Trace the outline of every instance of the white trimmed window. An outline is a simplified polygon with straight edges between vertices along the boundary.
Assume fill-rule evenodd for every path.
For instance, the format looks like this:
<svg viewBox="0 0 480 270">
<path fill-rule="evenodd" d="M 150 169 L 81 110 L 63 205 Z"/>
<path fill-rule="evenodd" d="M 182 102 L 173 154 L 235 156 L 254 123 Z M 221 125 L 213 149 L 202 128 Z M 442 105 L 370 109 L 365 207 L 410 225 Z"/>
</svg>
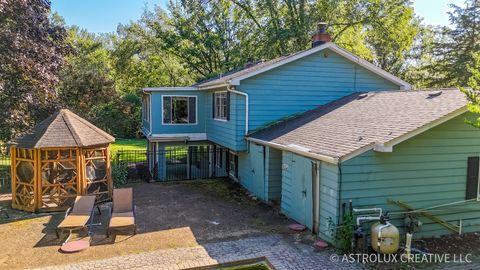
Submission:
<svg viewBox="0 0 480 270">
<path fill-rule="evenodd" d="M 195 96 L 162 96 L 163 116 L 162 124 L 197 124 L 197 100 Z"/>
<path fill-rule="evenodd" d="M 229 96 L 227 92 L 223 92 L 215 92 L 213 96 L 214 100 L 214 109 L 213 107 L 214 113 L 214 119 L 226 121 L 229 120 L 229 99 L 228 101 Z"/>
<path fill-rule="evenodd" d="M 232 178 L 237 179 L 238 179 L 238 155 L 234 154 L 236 153 L 229 152 L 229 174 Z"/>
<path fill-rule="evenodd" d="M 143 120 L 150 122 L 150 95 L 146 95 L 143 97 L 143 101 L 142 112 Z"/>
</svg>

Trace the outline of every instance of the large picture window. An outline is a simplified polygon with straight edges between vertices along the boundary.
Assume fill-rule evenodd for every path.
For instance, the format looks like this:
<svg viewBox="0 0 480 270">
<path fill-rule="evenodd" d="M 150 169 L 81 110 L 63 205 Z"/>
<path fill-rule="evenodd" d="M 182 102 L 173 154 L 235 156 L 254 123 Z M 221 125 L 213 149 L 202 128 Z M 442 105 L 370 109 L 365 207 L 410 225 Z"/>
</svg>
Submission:
<svg viewBox="0 0 480 270">
<path fill-rule="evenodd" d="M 217 92 L 215 93 L 214 94 L 214 119 L 219 120 L 225 120 L 223 121 L 229 120 L 229 116 L 228 118 L 229 112 L 229 106 L 228 93 L 226 92 Z"/>
<path fill-rule="evenodd" d="M 197 116 L 196 112 L 197 110 L 197 106 L 196 97 L 188 96 L 163 96 L 163 124 L 196 124 L 197 120 Z"/>
</svg>

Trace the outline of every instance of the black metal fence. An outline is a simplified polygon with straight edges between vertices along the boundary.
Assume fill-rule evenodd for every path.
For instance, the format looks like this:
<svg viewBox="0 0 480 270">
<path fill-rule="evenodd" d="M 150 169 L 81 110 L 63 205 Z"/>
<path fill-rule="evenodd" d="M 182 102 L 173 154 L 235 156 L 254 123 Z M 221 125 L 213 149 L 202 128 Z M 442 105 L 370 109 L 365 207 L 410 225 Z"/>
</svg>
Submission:
<svg viewBox="0 0 480 270">
<path fill-rule="evenodd" d="M 128 171 L 127 182 L 146 181 L 152 180 L 159 181 L 190 180 L 223 177 L 227 177 L 230 163 L 228 149 L 206 146 L 169 147 L 161 150 L 120 150 L 112 153 L 112 162 L 118 165 L 126 166 Z M 11 193 L 11 169 L 10 156 L 0 152 L 0 194 Z"/>
<path fill-rule="evenodd" d="M 128 177 L 129 181 L 144 180 L 170 181 L 177 180 L 184 180 L 203 179 L 221 177 L 227 176 L 229 164 L 229 156 L 228 149 L 220 148 L 205 145 L 203 146 L 169 147 L 159 150 L 120 150 L 112 154 L 112 160 L 118 164 L 123 164 L 128 167 Z"/>
<path fill-rule="evenodd" d="M 11 175 L 10 177 L 11 171 L 10 162 L 10 158 L 8 155 L 0 153 L 0 194 L 10 193 L 11 191 Z"/>
</svg>

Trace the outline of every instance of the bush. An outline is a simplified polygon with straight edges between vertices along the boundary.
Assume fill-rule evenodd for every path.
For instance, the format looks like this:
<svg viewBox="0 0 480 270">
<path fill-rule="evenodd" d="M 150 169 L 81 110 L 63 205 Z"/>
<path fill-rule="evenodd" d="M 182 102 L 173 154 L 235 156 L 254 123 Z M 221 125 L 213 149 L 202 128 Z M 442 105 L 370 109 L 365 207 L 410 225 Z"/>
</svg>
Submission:
<svg viewBox="0 0 480 270">
<path fill-rule="evenodd" d="M 129 165 L 125 162 L 115 161 L 112 165 L 112 172 L 113 186 L 116 188 L 121 186 L 127 184 L 128 166 Z"/>
</svg>

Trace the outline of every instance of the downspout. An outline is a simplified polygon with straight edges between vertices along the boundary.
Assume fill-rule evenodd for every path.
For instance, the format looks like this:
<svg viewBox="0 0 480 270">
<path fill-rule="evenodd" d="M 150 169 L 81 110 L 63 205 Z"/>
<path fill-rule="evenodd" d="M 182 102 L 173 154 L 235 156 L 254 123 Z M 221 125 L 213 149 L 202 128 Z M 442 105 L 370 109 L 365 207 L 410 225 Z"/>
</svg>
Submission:
<svg viewBox="0 0 480 270">
<path fill-rule="evenodd" d="M 149 132 L 147 137 L 150 137 L 153 131 L 152 130 L 153 126 L 152 124 L 153 120 L 152 109 L 152 97 L 151 93 L 148 93 L 149 97 L 149 113 L 148 111 L 149 115 Z"/>
<path fill-rule="evenodd" d="M 340 226 L 340 222 L 342 221 L 341 204 L 341 191 L 342 175 L 341 164 L 340 162 L 337 164 L 339 176 L 338 177 L 338 183 L 337 188 L 338 186 L 337 197 L 338 204 L 337 209 L 338 213 L 337 222 L 337 226 Z"/>
<path fill-rule="evenodd" d="M 235 87 L 230 85 L 227 86 L 227 91 L 237 94 L 242 95 L 245 97 L 245 135 L 248 135 L 249 129 L 249 97 L 247 93 L 242 92 L 235 90 Z"/>
</svg>

